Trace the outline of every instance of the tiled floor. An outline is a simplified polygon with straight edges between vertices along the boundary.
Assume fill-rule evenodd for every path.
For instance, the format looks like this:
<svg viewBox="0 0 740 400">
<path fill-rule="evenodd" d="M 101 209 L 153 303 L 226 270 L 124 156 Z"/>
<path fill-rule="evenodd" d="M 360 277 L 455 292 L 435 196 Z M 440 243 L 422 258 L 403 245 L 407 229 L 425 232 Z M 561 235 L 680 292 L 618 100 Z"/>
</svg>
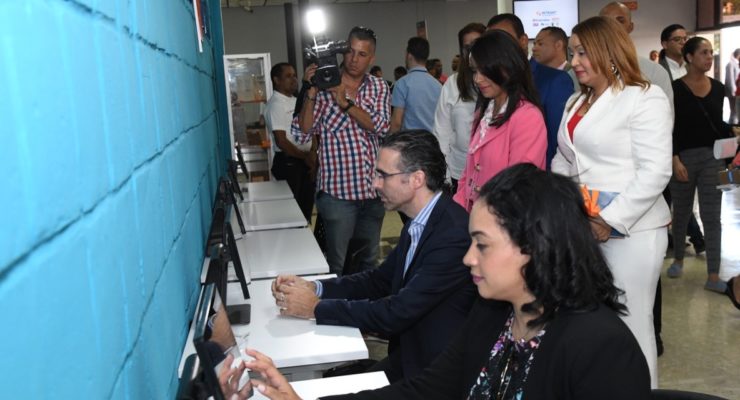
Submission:
<svg viewBox="0 0 740 400">
<path fill-rule="evenodd" d="M 665 353 L 659 360 L 659 387 L 708 393 L 731 399 L 740 399 L 740 310 L 735 309 L 726 296 L 702 290 L 706 277 L 706 267 L 704 255 L 695 256 L 692 248 L 688 248 L 685 260 L 684 275 L 678 279 L 668 279 L 664 272 L 672 260 L 666 257 L 663 269 L 663 335 Z M 726 280 L 740 273 L 740 188 L 724 194 L 722 220 L 723 224 L 722 263 L 721 278 Z M 381 251 L 384 256 L 397 242 L 402 225 L 396 212 L 388 212 L 384 221 L 381 237 Z M 380 359 L 387 350 L 385 346 L 375 341 L 368 341 L 371 357 Z"/>
</svg>

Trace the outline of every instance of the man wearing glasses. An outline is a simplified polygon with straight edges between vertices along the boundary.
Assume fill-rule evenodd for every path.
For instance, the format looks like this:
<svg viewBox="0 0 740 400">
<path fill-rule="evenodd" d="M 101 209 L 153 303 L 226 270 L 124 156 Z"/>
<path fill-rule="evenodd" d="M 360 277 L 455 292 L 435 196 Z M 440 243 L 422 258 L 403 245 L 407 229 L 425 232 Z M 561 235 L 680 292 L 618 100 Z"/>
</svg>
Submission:
<svg viewBox="0 0 740 400">
<path fill-rule="evenodd" d="M 659 62 L 668 72 L 672 81 L 682 77 L 687 73 L 682 54 L 682 49 L 687 40 L 687 33 L 684 27 L 678 24 L 673 24 L 665 28 L 661 33 L 661 43 L 663 50 L 659 58 Z"/>
<path fill-rule="evenodd" d="M 340 85 L 321 91 L 314 86 L 308 90 L 300 113 L 294 118 L 291 130 L 299 142 L 306 143 L 316 136 L 320 143 L 318 152 L 319 170 L 317 185 L 316 207 L 325 225 L 326 231 L 327 259 L 331 272 L 341 276 L 350 239 L 354 239 L 361 247 L 356 256 L 361 270 L 373 268 L 377 265 L 380 231 L 385 213 L 381 202 L 373 187 L 373 179 L 379 140 L 389 130 L 390 112 L 390 100 L 388 87 L 383 80 L 368 74 L 368 69 L 375 61 L 376 37 L 372 30 L 357 26 L 350 31 L 348 41 L 350 49 L 343 57 L 343 67 Z M 306 68 L 303 80 L 310 82 L 318 66 L 313 64 Z"/>
<path fill-rule="evenodd" d="M 403 212 L 412 219 L 401 233 L 398 244 L 378 268 L 339 278 L 310 282 L 295 276 L 280 276 L 273 282 L 272 290 L 281 314 L 302 318 L 315 318 L 317 324 L 354 326 L 365 332 L 373 332 L 389 339 L 388 356 L 370 370 L 385 372 L 390 382 L 416 375 L 429 365 L 445 347 L 464 321 L 473 302 L 476 292 L 468 271 L 461 261 L 471 243 L 467 230 L 468 218 L 467 212 L 442 191 L 446 173 L 446 162 L 435 136 L 425 131 L 402 131 L 387 138 L 380 149 L 374 184 L 386 209 Z"/>
</svg>

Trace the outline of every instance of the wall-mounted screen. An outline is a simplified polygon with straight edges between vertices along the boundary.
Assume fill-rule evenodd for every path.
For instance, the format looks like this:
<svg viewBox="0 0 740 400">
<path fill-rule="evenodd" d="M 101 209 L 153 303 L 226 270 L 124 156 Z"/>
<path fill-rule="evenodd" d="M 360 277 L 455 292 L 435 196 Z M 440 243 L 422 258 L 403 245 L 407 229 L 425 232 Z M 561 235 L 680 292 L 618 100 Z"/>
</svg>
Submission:
<svg viewBox="0 0 740 400">
<path fill-rule="evenodd" d="M 722 24 L 731 23 L 740 21 L 740 0 L 720 0 L 719 3 L 720 11 L 719 16 L 720 20 L 719 23 Z"/>
<path fill-rule="evenodd" d="M 539 31 L 543 28 L 550 26 L 556 26 L 562 28 L 570 37 L 572 29 L 579 21 L 578 4 L 578 0 L 514 0 L 514 14 L 518 16 L 522 21 L 526 34 L 530 39 L 534 39 Z"/>
</svg>

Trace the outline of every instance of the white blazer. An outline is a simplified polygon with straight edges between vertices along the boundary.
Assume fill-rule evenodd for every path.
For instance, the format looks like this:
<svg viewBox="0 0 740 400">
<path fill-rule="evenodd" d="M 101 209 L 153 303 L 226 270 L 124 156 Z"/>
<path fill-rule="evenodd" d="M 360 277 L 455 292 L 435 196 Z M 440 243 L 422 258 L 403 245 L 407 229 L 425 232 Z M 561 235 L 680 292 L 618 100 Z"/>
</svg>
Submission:
<svg viewBox="0 0 740 400">
<path fill-rule="evenodd" d="M 585 98 L 578 99 L 579 93 L 574 94 L 566 104 L 577 103 L 563 114 L 558 134 L 558 148 L 551 167 L 552 171 L 568 176 L 591 189 L 620 193 L 599 214 L 608 224 L 623 234 L 653 229 L 668 225 L 671 219 L 669 208 L 661 195 L 672 175 L 672 138 L 673 118 L 670 104 L 664 92 L 656 86 L 650 86 L 647 90 L 636 86 L 628 86 L 622 90 L 608 89 L 597 99 L 575 128 L 572 143 L 567 128 L 567 123 L 579 108 Z"/>
</svg>

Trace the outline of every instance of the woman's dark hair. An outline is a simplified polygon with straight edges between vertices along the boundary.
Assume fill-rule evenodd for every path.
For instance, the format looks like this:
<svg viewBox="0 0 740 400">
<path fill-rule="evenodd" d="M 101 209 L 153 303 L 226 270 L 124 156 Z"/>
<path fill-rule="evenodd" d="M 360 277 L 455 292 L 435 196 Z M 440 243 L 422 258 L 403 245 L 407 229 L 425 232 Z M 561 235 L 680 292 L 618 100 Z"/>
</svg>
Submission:
<svg viewBox="0 0 740 400">
<path fill-rule="evenodd" d="M 684 61 L 688 63 L 687 54 L 694 54 L 702 43 L 705 42 L 710 43 L 707 39 L 699 36 L 695 36 L 688 40 L 684 45 L 681 52 L 683 57 Z"/>
<path fill-rule="evenodd" d="M 580 190 L 572 180 L 564 176 L 541 170 L 531 164 L 518 164 L 504 170 L 486 183 L 481 190 L 479 201 L 483 201 L 516 246 L 520 247 L 522 254 L 530 255 L 530 261 L 521 269 L 528 289 L 534 295 L 535 300 L 522 306 L 522 311 L 536 314 L 541 306 L 543 312 L 528 325 L 537 326 L 551 320 L 559 309 L 579 311 L 591 310 L 602 304 L 621 314 L 625 314 L 626 308 L 619 300 L 619 296 L 624 293 L 613 284 L 613 276 L 600 249 L 599 245 L 593 236 Z"/>
<path fill-rule="evenodd" d="M 475 62 L 477 71 L 495 83 L 507 92 L 508 97 L 506 110 L 502 118 L 494 118 L 490 125 L 499 127 L 504 124 L 516 110 L 520 100 L 526 100 L 539 107 L 539 102 L 537 92 L 534 86 L 529 64 L 525 54 L 517 42 L 506 32 L 499 30 L 492 30 L 483 35 L 475 41 L 470 51 L 471 57 Z M 476 117 L 473 127 L 477 127 L 485 112 L 491 100 L 486 98 L 479 93 L 476 109 Z"/>
<path fill-rule="evenodd" d="M 458 67 L 456 83 L 460 94 L 460 98 L 464 101 L 471 101 L 475 100 L 473 77 L 473 73 L 469 65 L 467 50 L 463 46 L 463 41 L 465 36 L 471 33 L 477 32 L 481 35 L 485 34 L 486 28 L 482 23 L 469 23 L 458 32 L 458 40 L 460 59 L 460 63 Z"/>
</svg>

